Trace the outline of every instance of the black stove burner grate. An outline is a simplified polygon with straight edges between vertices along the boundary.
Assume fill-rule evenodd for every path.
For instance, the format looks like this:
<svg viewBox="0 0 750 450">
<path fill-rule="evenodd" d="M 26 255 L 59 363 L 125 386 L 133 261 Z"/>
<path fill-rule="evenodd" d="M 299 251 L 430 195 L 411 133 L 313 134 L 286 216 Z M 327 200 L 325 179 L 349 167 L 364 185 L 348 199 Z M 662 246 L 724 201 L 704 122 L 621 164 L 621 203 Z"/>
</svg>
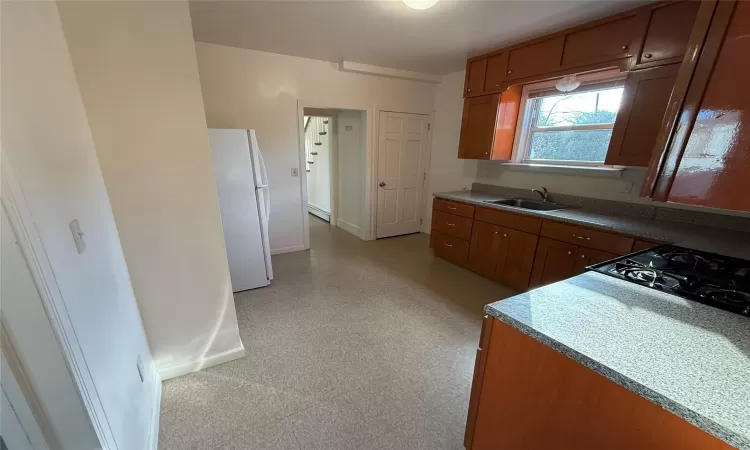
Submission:
<svg viewBox="0 0 750 450">
<path fill-rule="evenodd" d="M 750 261 L 669 245 L 665 245 L 592 266 L 587 268 L 618 278 L 743 315 L 750 316 Z"/>
</svg>

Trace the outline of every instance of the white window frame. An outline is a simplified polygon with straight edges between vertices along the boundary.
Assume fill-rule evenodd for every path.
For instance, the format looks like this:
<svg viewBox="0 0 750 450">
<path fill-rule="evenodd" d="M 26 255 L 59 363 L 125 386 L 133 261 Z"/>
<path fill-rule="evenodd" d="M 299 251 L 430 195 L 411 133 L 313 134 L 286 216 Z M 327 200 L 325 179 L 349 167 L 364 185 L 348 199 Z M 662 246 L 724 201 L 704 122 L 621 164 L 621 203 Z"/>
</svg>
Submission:
<svg viewBox="0 0 750 450">
<path fill-rule="evenodd" d="M 529 96 L 540 91 L 545 91 L 553 89 L 558 79 L 525 85 L 522 90 L 519 113 L 519 120 L 517 124 L 511 161 L 516 164 L 585 167 L 610 167 L 603 162 L 566 160 L 558 160 L 528 159 L 528 155 L 530 148 L 531 133 L 536 130 L 551 131 L 584 130 L 613 129 L 614 124 L 600 124 L 582 125 L 573 127 L 569 126 L 546 127 L 540 128 L 532 126 L 532 119 L 537 111 L 535 107 L 529 107 Z M 602 72 L 580 75 L 576 76 L 581 85 L 587 85 L 612 82 L 625 80 L 626 74 L 616 70 L 608 70 Z M 534 106 L 540 102 L 532 102 Z"/>
</svg>

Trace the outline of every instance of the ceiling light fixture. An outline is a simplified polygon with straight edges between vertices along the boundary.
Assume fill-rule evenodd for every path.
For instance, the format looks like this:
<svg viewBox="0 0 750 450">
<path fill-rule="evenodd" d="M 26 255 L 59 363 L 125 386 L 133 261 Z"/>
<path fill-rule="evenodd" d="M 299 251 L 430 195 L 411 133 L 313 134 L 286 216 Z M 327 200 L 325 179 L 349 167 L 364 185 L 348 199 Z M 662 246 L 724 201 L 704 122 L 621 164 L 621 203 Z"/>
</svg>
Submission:
<svg viewBox="0 0 750 450">
<path fill-rule="evenodd" d="M 572 91 L 576 89 L 580 86 L 581 82 L 577 80 L 575 74 L 570 76 L 566 76 L 556 82 L 555 88 L 563 93 L 567 93 Z"/>
<path fill-rule="evenodd" d="M 403 0 L 403 3 L 409 7 L 416 10 L 424 10 L 429 8 L 435 5 L 439 0 Z"/>
</svg>

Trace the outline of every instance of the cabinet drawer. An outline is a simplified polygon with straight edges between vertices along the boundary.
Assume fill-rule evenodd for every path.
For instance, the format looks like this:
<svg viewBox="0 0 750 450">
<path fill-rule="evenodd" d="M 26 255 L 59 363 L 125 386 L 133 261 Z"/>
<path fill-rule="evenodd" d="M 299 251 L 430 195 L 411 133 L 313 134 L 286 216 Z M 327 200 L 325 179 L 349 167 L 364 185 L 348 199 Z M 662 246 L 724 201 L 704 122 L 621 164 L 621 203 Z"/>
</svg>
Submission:
<svg viewBox="0 0 750 450">
<path fill-rule="evenodd" d="M 433 209 L 465 217 L 472 218 L 474 215 L 474 206 L 467 204 L 446 200 L 435 198 L 433 202 Z"/>
<path fill-rule="evenodd" d="M 553 239 L 578 245 L 620 255 L 630 253 L 634 242 L 633 238 L 627 237 L 605 232 L 597 231 L 572 225 L 549 221 L 544 221 L 541 231 L 541 235 Z"/>
<path fill-rule="evenodd" d="M 459 265 L 464 266 L 467 264 L 469 249 L 469 242 L 461 239 L 441 232 L 433 229 L 432 234 L 432 240 L 433 242 L 435 255 Z"/>
<path fill-rule="evenodd" d="M 432 216 L 432 229 L 469 241 L 471 236 L 473 220 L 469 218 L 443 212 L 435 209 Z"/>
<path fill-rule="evenodd" d="M 481 221 L 490 223 L 521 231 L 539 235 L 542 224 L 542 220 L 533 217 L 521 215 L 493 209 L 477 207 L 475 219 Z"/>
</svg>

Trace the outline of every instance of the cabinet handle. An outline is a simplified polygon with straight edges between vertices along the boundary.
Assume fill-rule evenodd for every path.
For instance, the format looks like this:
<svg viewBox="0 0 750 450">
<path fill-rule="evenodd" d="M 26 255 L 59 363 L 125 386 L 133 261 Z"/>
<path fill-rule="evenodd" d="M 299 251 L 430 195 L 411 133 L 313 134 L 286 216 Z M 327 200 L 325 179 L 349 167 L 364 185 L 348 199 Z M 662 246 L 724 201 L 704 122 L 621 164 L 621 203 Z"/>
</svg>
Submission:
<svg viewBox="0 0 750 450">
<path fill-rule="evenodd" d="M 454 245 L 446 243 L 444 245 L 447 247 L 451 247 Z"/>
<path fill-rule="evenodd" d="M 628 49 L 628 45 L 622 45 L 621 48 L 622 50 L 626 50 Z"/>
<path fill-rule="evenodd" d="M 490 153 L 488 152 L 483 153 L 486 155 L 487 155 Z"/>
<path fill-rule="evenodd" d="M 448 206 L 446 207 L 451 210 L 455 210 L 458 208 L 454 207 Z"/>
<path fill-rule="evenodd" d="M 467 88 L 467 92 L 471 92 L 471 91 L 470 87 L 468 90 Z"/>
<path fill-rule="evenodd" d="M 499 84 L 495 84 L 495 87 L 499 87 L 500 85 Z"/>
<path fill-rule="evenodd" d="M 446 225 L 452 227 L 456 225 L 452 223 L 446 223 Z"/>
<path fill-rule="evenodd" d="M 567 254 L 570 255 L 573 253 L 570 251 L 568 251 Z"/>
<path fill-rule="evenodd" d="M 645 59 L 648 59 L 652 58 L 653 55 L 651 53 L 647 53 L 643 55 Z"/>
<path fill-rule="evenodd" d="M 587 240 L 587 241 L 592 239 L 589 237 L 582 236 L 575 234 L 573 234 L 573 238 L 574 237 L 578 239 Z"/>
<path fill-rule="evenodd" d="M 495 231 L 494 233 L 495 235 L 499 234 L 499 232 Z"/>
<path fill-rule="evenodd" d="M 581 258 L 584 259 L 586 258 L 585 255 L 581 255 Z"/>
<path fill-rule="evenodd" d="M 508 70 L 507 73 L 508 74 L 512 74 L 512 70 Z"/>
<path fill-rule="evenodd" d="M 504 232 L 503 237 L 507 237 L 507 234 L 505 233 Z"/>
</svg>

